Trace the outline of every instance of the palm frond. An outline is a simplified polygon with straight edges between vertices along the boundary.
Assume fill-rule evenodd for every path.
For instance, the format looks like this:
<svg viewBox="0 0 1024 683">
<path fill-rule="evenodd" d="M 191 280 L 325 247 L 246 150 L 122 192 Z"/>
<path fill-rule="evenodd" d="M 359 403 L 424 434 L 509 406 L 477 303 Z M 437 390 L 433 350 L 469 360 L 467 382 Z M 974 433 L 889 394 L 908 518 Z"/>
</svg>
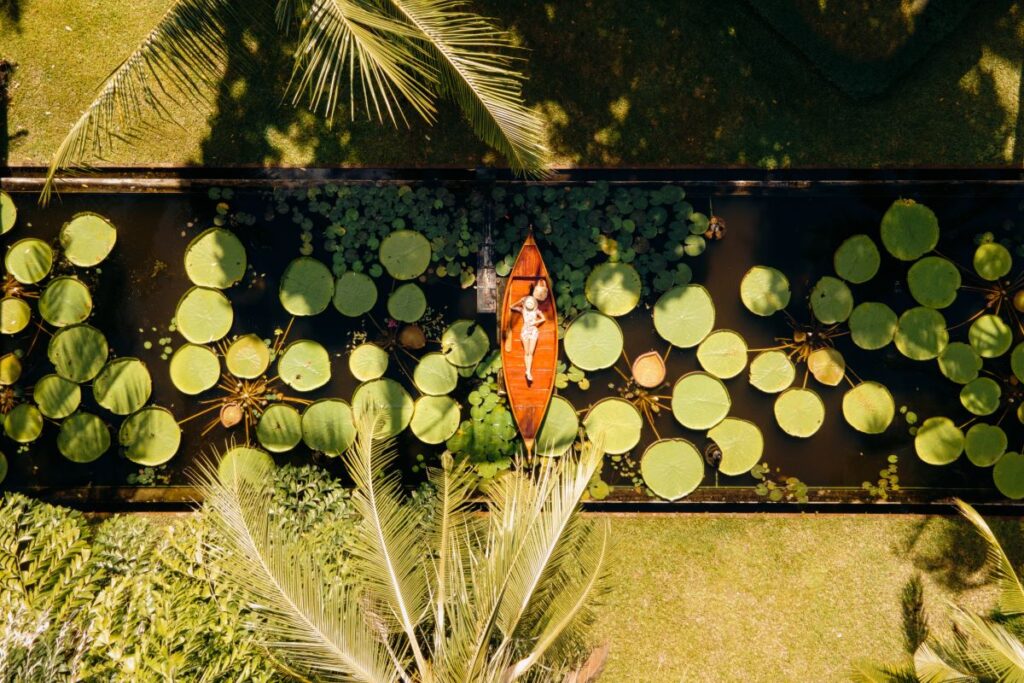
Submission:
<svg viewBox="0 0 1024 683">
<path fill-rule="evenodd" d="M 854 662 L 850 675 L 853 683 L 917 683 L 918 679 L 915 674 L 912 662 L 899 665 L 887 664 L 880 664 L 865 660 Z"/>
<path fill-rule="evenodd" d="M 986 677 L 1006 683 L 1024 683 L 1024 642 L 1001 625 L 984 619 L 977 614 L 958 608 L 954 610 L 954 621 L 964 637 L 967 646 L 962 648 L 962 657 Z"/>
<path fill-rule="evenodd" d="M 1024 588 L 1016 571 L 998 540 L 987 523 L 973 507 L 958 498 L 956 505 L 959 511 L 973 526 L 986 543 L 988 562 L 993 576 L 996 580 L 999 589 L 998 608 L 1003 615 L 1016 615 L 1024 613 Z"/>
<path fill-rule="evenodd" d="M 961 669 L 960 664 L 956 657 L 952 656 L 941 647 L 936 648 L 926 642 L 920 646 L 914 655 L 914 669 L 918 680 L 922 683 L 977 683 L 977 679 Z"/>
</svg>

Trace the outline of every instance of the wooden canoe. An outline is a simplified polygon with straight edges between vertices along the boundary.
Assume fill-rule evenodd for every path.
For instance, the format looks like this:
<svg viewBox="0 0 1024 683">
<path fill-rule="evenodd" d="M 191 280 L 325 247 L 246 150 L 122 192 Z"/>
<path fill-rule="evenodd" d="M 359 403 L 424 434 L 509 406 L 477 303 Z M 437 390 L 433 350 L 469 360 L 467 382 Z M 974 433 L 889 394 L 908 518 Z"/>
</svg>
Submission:
<svg viewBox="0 0 1024 683">
<path fill-rule="evenodd" d="M 537 433 L 550 402 L 554 387 L 558 354 L 557 313 L 554 301 L 554 288 L 538 247 L 531 233 L 525 241 L 506 282 L 502 303 L 499 330 L 499 342 L 501 349 L 504 379 L 511 409 L 528 452 L 532 454 Z M 510 308 L 524 297 L 532 293 L 535 284 L 544 281 L 548 289 L 548 297 L 539 303 L 539 309 L 547 320 L 538 327 L 538 338 L 532 365 L 533 382 L 527 381 L 525 374 L 525 351 L 520 336 L 522 329 L 522 316 Z"/>
</svg>

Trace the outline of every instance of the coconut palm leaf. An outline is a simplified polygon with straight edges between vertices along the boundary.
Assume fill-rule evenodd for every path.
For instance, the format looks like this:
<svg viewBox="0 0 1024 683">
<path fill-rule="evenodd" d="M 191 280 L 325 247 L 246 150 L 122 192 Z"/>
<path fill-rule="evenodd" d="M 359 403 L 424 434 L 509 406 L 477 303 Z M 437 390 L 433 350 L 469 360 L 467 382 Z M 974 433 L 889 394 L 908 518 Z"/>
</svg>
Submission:
<svg viewBox="0 0 1024 683">
<path fill-rule="evenodd" d="M 957 651 L 961 648 L 962 644 L 958 642 L 950 648 L 937 644 L 922 644 L 914 654 L 914 667 L 917 680 L 921 683 L 976 683 L 977 678 L 963 670 L 962 663 L 957 655 Z"/>
<path fill-rule="evenodd" d="M 998 605 L 1000 613 L 1004 615 L 1016 615 L 1024 613 L 1024 588 L 1016 571 L 992 530 L 978 512 L 972 506 L 958 499 L 956 505 L 959 510 L 986 542 L 988 562 L 993 576 L 996 580 L 999 590 L 999 600 Z"/>
<path fill-rule="evenodd" d="M 976 614 L 956 607 L 953 616 L 955 624 L 963 635 L 961 653 L 962 658 L 983 676 L 1005 683 L 1024 683 L 1024 645 L 1019 638 L 1001 625 L 985 619 Z"/>
<path fill-rule="evenodd" d="M 898 665 L 879 664 L 866 660 L 854 662 L 850 675 L 853 683 L 917 683 L 918 679 L 914 672 L 913 663 L 902 664 Z"/>
</svg>

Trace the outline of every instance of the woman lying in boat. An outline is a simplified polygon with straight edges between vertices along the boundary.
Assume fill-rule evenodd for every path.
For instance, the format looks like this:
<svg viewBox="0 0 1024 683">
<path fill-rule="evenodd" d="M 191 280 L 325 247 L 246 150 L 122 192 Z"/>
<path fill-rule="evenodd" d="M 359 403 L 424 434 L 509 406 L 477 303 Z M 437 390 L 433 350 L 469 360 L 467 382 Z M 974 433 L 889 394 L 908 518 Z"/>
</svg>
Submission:
<svg viewBox="0 0 1024 683">
<path fill-rule="evenodd" d="M 542 281 L 533 286 L 532 295 L 527 295 L 516 302 L 510 307 L 512 311 L 521 313 L 523 320 L 521 339 L 524 349 L 525 376 L 528 382 L 532 382 L 532 364 L 539 334 L 539 328 L 547 319 L 539 307 L 539 302 L 544 301 L 548 295 L 547 285 Z"/>
</svg>

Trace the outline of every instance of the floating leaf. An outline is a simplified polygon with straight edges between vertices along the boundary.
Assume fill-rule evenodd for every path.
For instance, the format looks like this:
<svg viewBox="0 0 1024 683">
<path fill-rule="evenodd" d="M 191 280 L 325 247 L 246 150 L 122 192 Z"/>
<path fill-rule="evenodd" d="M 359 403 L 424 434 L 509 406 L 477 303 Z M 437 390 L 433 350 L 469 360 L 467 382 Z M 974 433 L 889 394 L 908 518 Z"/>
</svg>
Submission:
<svg viewBox="0 0 1024 683">
<path fill-rule="evenodd" d="M 55 327 L 63 327 L 83 322 L 88 318 L 92 311 L 93 303 L 89 289 L 86 285 L 76 278 L 68 276 L 56 277 L 48 283 L 40 295 L 38 306 L 40 315 L 46 322 Z"/>
<path fill-rule="evenodd" d="M 458 374 L 454 366 L 446 360 L 445 356 L 437 351 L 423 356 L 415 368 L 413 375 L 413 381 L 417 388 L 424 394 L 434 396 L 440 396 L 449 394 L 456 388 L 458 380 Z"/>
<path fill-rule="evenodd" d="M 634 359 L 631 370 L 634 381 L 641 387 L 652 388 L 659 386 L 665 381 L 666 373 L 665 361 L 658 351 L 649 351 L 638 356 Z"/>
<path fill-rule="evenodd" d="M 844 394 L 842 406 L 844 417 L 849 425 L 861 433 L 870 434 L 881 434 L 887 429 L 894 419 L 896 409 L 894 400 L 889 390 L 879 382 L 867 381 L 853 387 Z"/>
<path fill-rule="evenodd" d="M 99 373 L 106 363 L 109 351 L 106 339 L 98 329 L 87 324 L 79 324 L 60 329 L 50 339 L 47 354 L 58 375 L 68 380 L 79 383 L 91 380 Z"/>
<path fill-rule="evenodd" d="M 238 378 L 251 379 L 261 376 L 268 369 L 271 359 L 270 349 L 260 337 L 254 334 L 246 334 L 235 339 L 228 347 L 225 353 L 225 363 L 229 372 Z"/>
<path fill-rule="evenodd" d="M 295 408 L 286 404 L 278 403 L 270 406 L 263 412 L 257 424 L 256 431 L 257 440 L 268 451 L 272 453 L 280 453 L 290 451 L 301 441 L 303 433 L 301 416 Z"/>
<path fill-rule="evenodd" d="M 457 367 L 472 367 L 481 361 L 486 354 L 490 347 L 490 342 L 487 334 L 481 325 L 471 320 L 458 320 L 447 328 L 444 332 L 441 339 L 442 351 L 449 363 Z"/>
<path fill-rule="evenodd" d="M 211 388 L 216 385 L 220 377 L 220 363 L 216 354 L 207 347 L 190 343 L 186 343 L 176 350 L 170 360 L 169 371 L 172 382 L 179 391 L 188 395 L 196 395 Z"/>
<path fill-rule="evenodd" d="M 36 382 L 32 391 L 32 396 L 42 415 L 51 419 L 59 420 L 67 417 L 77 410 L 81 401 L 81 390 L 78 384 L 65 379 L 55 374 L 51 374 L 43 377 Z"/>
<path fill-rule="evenodd" d="M 65 257 L 73 264 L 80 267 L 93 267 L 105 260 L 116 244 L 117 232 L 114 226 L 107 218 L 91 212 L 76 213 L 62 228 L 60 234 L 60 241 Z"/>
<path fill-rule="evenodd" d="M 1011 355 L 1011 367 L 1014 374 L 1019 381 L 1024 382 L 1024 342 L 1020 342 L 1014 349 Z"/>
<path fill-rule="evenodd" d="M 241 280 L 245 273 L 247 263 L 246 250 L 238 238 L 228 229 L 215 227 L 206 230 L 193 239 L 186 248 L 184 260 L 186 274 L 195 285 L 209 288 L 224 289 L 232 286 Z"/>
<path fill-rule="evenodd" d="M 969 329 L 968 336 L 970 344 L 979 355 L 984 358 L 993 358 L 1001 356 L 1008 351 L 1012 343 L 1013 335 L 1012 330 L 1000 316 L 993 314 L 985 314 L 976 319 Z"/>
<path fill-rule="evenodd" d="M 974 269 L 981 278 L 988 281 L 995 281 L 1007 275 L 1012 267 L 1012 257 L 1008 249 L 1002 245 L 994 242 L 982 243 L 976 250 L 973 259 Z"/>
<path fill-rule="evenodd" d="M 1007 434 L 1000 427 L 983 423 L 977 423 L 967 431 L 965 441 L 965 451 L 969 460 L 975 465 L 981 467 L 993 466 L 1005 452 L 1008 444 Z"/>
<path fill-rule="evenodd" d="M 16 383 L 20 377 L 22 372 L 22 364 L 17 355 L 13 351 L 0 356 L 0 386 L 8 386 Z"/>
<path fill-rule="evenodd" d="M 952 381 L 959 384 L 966 384 L 976 378 L 983 365 L 983 361 L 973 347 L 963 342 L 952 342 L 943 350 L 938 359 L 939 368 L 943 375 Z"/>
<path fill-rule="evenodd" d="M 379 251 L 380 262 L 391 276 L 398 280 L 411 280 L 420 276 L 427 268 L 430 262 L 431 254 L 430 242 L 421 233 L 408 230 L 398 230 L 391 233 L 381 241 Z"/>
<path fill-rule="evenodd" d="M 572 364 L 585 371 L 593 371 L 611 367 L 619 358 L 623 349 L 623 336 L 621 328 L 614 319 L 596 311 L 587 311 L 578 316 L 567 328 L 564 339 L 564 346 L 566 355 Z"/>
<path fill-rule="evenodd" d="M 897 316 L 888 305 L 876 302 L 865 302 L 856 306 L 851 313 L 848 320 L 852 341 L 859 347 L 866 350 L 877 350 L 885 347 L 893 340 L 898 324 Z"/>
<path fill-rule="evenodd" d="M 808 369 L 817 381 L 828 386 L 836 386 L 841 383 L 845 375 L 846 364 L 842 354 L 834 348 L 830 347 L 817 348 L 810 353 L 807 359 Z"/>
<path fill-rule="evenodd" d="M 302 416 L 301 424 L 303 441 L 310 450 L 321 452 L 329 456 L 338 456 L 350 447 L 355 437 L 352 411 L 348 403 L 340 399 L 322 399 L 308 406 Z"/>
<path fill-rule="evenodd" d="M 49 245 L 41 240 L 33 238 L 27 238 L 15 242 L 9 249 L 5 257 L 5 265 L 8 272 L 14 279 L 23 284 L 34 284 L 40 281 L 48 275 L 52 266 L 53 254 Z"/>
<path fill-rule="evenodd" d="M 351 271 L 342 274 L 335 283 L 333 299 L 333 305 L 340 313 L 348 317 L 360 317 L 371 311 L 376 304 L 378 295 L 377 288 L 373 280 L 367 274 Z"/>
<path fill-rule="evenodd" d="M 9 411 L 4 418 L 4 432 L 11 439 L 19 443 L 30 443 L 36 440 L 41 434 L 43 427 L 43 417 L 37 406 L 27 403 L 21 403 Z"/>
<path fill-rule="evenodd" d="M 14 227 L 17 217 L 17 209 L 15 203 L 8 193 L 0 191 L 0 235 L 7 233 Z M 1 482 L 3 477 L 0 477 Z M 6 459 L 4 463 L 6 466 Z"/>
<path fill-rule="evenodd" d="M 64 457 L 73 462 L 80 463 L 88 463 L 96 460 L 109 449 L 111 441 L 109 429 L 106 423 L 97 416 L 84 412 L 79 412 L 72 415 L 62 422 L 57 438 L 58 449 Z"/>
<path fill-rule="evenodd" d="M 325 264 L 312 257 L 303 256 L 293 260 L 285 269 L 280 283 L 279 296 L 283 308 L 293 316 L 312 316 L 323 312 L 331 302 L 334 295 L 335 285 L 333 276 Z"/>
<path fill-rule="evenodd" d="M 807 438 L 814 435 L 820 428 L 824 421 L 825 415 L 825 407 L 819 395 L 811 389 L 801 388 L 790 388 L 780 394 L 774 403 L 774 412 L 776 421 L 781 429 L 792 437 Z"/>
<path fill-rule="evenodd" d="M 787 307 L 790 300 L 791 294 L 788 278 L 780 271 L 771 267 L 758 265 L 748 270 L 741 281 L 740 288 L 741 300 L 746 308 L 757 315 L 768 316 Z"/>
<path fill-rule="evenodd" d="M 919 458 L 928 464 L 937 465 L 944 465 L 955 461 L 963 451 L 965 443 L 965 437 L 961 429 L 957 427 L 953 421 L 945 417 L 932 417 L 925 420 L 918 429 L 914 443 L 916 452 Z"/>
<path fill-rule="evenodd" d="M 261 449 L 245 446 L 238 446 L 228 450 L 222 457 L 218 466 L 218 476 L 221 481 L 234 481 L 239 478 L 243 479 L 252 478 L 260 482 L 274 470 L 275 466 L 273 459 L 270 455 Z"/>
<path fill-rule="evenodd" d="M 836 274 L 841 278 L 853 284 L 860 284 L 868 281 L 873 278 L 878 271 L 880 264 L 880 253 L 874 242 L 867 234 L 857 234 L 846 239 L 835 252 L 833 261 Z"/>
<path fill-rule="evenodd" d="M 936 248 L 939 237 L 939 225 L 935 214 L 926 206 L 909 199 L 899 199 L 892 204 L 883 216 L 881 223 L 881 236 L 882 242 L 888 252 L 898 259 L 905 261 L 913 261 Z"/>
<path fill-rule="evenodd" d="M 153 467 L 163 464 L 171 459 L 179 448 L 181 437 L 181 430 L 173 415 L 167 409 L 157 406 L 151 406 L 141 410 L 127 418 L 122 424 L 119 433 L 119 441 L 123 448 L 128 459 L 140 465 Z"/>
<path fill-rule="evenodd" d="M 377 414 L 380 424 L 379 438 L 387 438 L 397 435 L 407 427 L 412 417 L 414 406 L 413 400 L 400 384 L 388 378 L 381 378 L 359 385 L 353 395 L 352 408 L 356 421 L 361 420 L 363 415 Z"/>
<path fill-rule="evenodd" d="M 828 325 L 843 322 L 850 316 L 854 303 L 853 295 L 846 283 L 836 277 L 824 276 L 818 280 L 810 294 L 810 305 L 815 318 L 822 323 Z"/>
<path fill-rule="evenodd" d="M 233 323 L 234 314 L 230 301 L 221 291 L 208 288 L 192 287 L 180 299 L 176 309 L 175 320 L 178 330 L 187 341 L 197 344 L 209 343 L 221 339 L 228 334 Z"/>
<path fill-rule="evenodd" d="M 383 376 L 387 369 L 389 358 L 387 352 L 375 344 L 365 343 L 356 347 L 351 353 L 349 359 L 349 368 L 353 376 L 361 382 L 369 381 Z"/>
<path fill-rule="evenodd" d="M 709 429 L 719 423 L 728 413 L 731 406 L 731 399 L 724 383 L 712 375 L 702 372 L 691 372 L 680 378 L 673 388 L 671 404 L 673 414 L 680 424 L 689 429 L 700 430 Z"/>
<path fill-rule="evenodd" d="M 909 309 L 900 316 L 894 338 L 897 349 L 908 358 L 921 361 L 936 358 L 947 346 L 949 337 L 945 319 L 941 313 L 933 309 L 921 306 Z"/>
<path fill-rule="evenodd" d="M 153 387 L 149 371 L 143 362 L 137 358 L 121 357 L 111 361 L 102 369 L 93 382 L 93 395 L 98 404 L 116 415 L 128 415 L 140 409 L 149 399 Z"/>
<path fill-rule="evenodd" d="M 636 446 L 640 439 L 643 423 L 640 413 L 633 405 L 624 399 L 613 397 L 600 400 L 591 407 L 583 421 L 585 431 L 590 440 L 601 445 L 602 450 L 607 454 L 616 455 L 627 452 Z"/>
<path fill-rule="evenodd" d="M 749 382 L 753 386 L 764 393 L 779 393 L 792 385 L 796 375 L 796 368 L 785 352 L 780 350 L 772 350 L 758 353 L 750 364 Z"/>
<path fill-rule="evenodd" d="M 663 294 L 655 304 L 653 314 L 654 325 L 658 333 L 663 339 L 680 348 L 690 348 L 699 344 L 713 330 L 715 319 L 715 308 L 710 293 L 701 285 L 689 284 L 674 287 Z"/>
<path fill-rule="evenodd" d="M 458 428 L 460 423 L 460 411 L 458 403 L 448 396 L 423 396 L 415 401 L 413 413 L 410 423 L 410 429 L 417 438 L 424 443 L 431 444 L 438 444 L 442 443 L 452 436 Z"/>
<path fill-rule="evenodd" d="M 564 397 L 555 395 L 552 399 L 537 436 L 536 441 L 536 451 L 538 455 L 552 457 L 560 456 L 569 450 L 578 437 L 579 427 L 579 421 L 577 413 L 573 405 Z"/>
<path fill-rule="evenodd" d="M 640 276 L 634 267 L 626 263 L 616 263 L 608 262 L 596 266 L 589 275 L 585 284 L 585 294 L 588 301 L 604 314 L 617 317 L 631 312 L 639 302 L 642 288 Z"/>
<path fill-rule="evenodd" d="M 6 456 L 0 451 L 0 483 L 2 483 L 6 477 L 9 468 Z M 0 203 L 0 228 L 4 227 L 4 220 L 2 214 L 3 207 Z M 2 199 L 2 193 L 0 193 L 0 199 Z M 0 234 L 2 234 L 1 230 Z"/>
<path fill-rule="evenodd" d="M 979 377 L 965 384 L 960 393 L 960 402 L 970 413 L 980 416 L 990 415 L 998 409 L 1002 392 L 999 383 L 988 377 Z"/>
<path fill-rule="evenodd" d="M 388 298 L 387 307 L 390 317 L 398 321 L 410 323 L 420 320 L 426 312 L 427 306 L 427 301 L 422 289 L 416 283 L 407 283 L 398 287 Z"/>
<path fill-rule="evenodd" d="M 640 463 L 641 474 L 645 483 L 651 491 L 660 497 L 672 501 L 677 500 L 689 494 L 698 487 L 704 476 L 704 464 L 699 452 L 693 444 L 683 439 L 662 439 L 653 443 L 645 450 Z"/>
<path fill-rule="evenodd" d="M 11 335 L 19 333 L 27 327 L 31 319 L 31 308 L 26 302 L 19 298 L 11 297 L 5 297 L 0 302 L 0 333 L 7 335 Z"/>
<path fill-rule="evenodd" d="M 718 469 L 723 475 L 736 476 L 748 473 L 761 458 L 764 448 L 764 440 L 760 429 L 752 422 L 737 418 L 727 417 L 708 432 L 708 437 L 721 449 L 722 457 Z"/>
<path fill-rule="evenodd" d="M 920 305 L 938 309 L 945 308 L 954 302 L 961 284 L 961 276 L 957 267 L 948 259 L 936 256 L 927 256 L 914 263 L 908 271 L 907 281 L 911 295 Z"/>
<path fill-rule="evenodd" d="M 723 329 L 714 331 L 701 342 L 697 351 L 697 359 L 704 370 L 721 379 L 726 379 L 734 377 L 741 373 L 746 366 L 748 346 L 740 334 L 731 330 Z"/>
<path fill-rule="evenodd" d="M 1007 452 L 997 461 L 993 469 L 993 479 L 996 487 L 1002 495 L 1013 500 L 1018 500 L 1024 498 L 1024 455 L 1017 452 Z"/>
<path fill-rule="evenodd" d="M 284 383 L 296 390 L 304 392 L 312 391 L 325 385 L 331 377 L 331 371 L 329 355 L 322 345 L 314 341 L 308 340 L 298 340 L 288 345 L 283 351 L 278 359 L 277 367 L 279 376 Z"/>
</svg>

